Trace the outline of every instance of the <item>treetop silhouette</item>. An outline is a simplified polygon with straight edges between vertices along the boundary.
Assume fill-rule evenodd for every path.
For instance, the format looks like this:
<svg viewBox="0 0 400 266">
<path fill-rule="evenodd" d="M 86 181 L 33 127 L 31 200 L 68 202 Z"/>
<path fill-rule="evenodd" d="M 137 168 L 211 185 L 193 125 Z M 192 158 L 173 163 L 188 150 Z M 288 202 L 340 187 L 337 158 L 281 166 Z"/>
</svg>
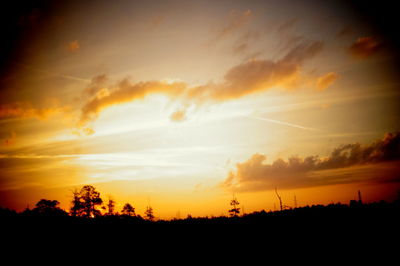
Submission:
<svg viewBox="0 0 400 266">
<path fill-rule="evenodd" d="M 233 196 L 233 198 L 230 202 L 231 207 L 232 205 L 232 209 L 229 210 L 229 213 L 231 217 L 236 217 L 238 216 L 240 212 L 240 208 L 237 206 L 240 204 L 237 200 L 235 196 Z"/>
<path fill-rule="evenodd" d="M 135 209 L 130 203 L 126 203 L 123 207 L 122 211 L 120 212 L 124 215 L 129 216 L 136 216 L 135 211 Z"/>
<path fill-rule="evenodd" d="M 96 190 L 94 186 L 89 185 L 85 185 L 79 192 L 76 189 L 73 193 L 73 197 L 71 211 L 71 216 L 78 216 L 92 218 L 102 215 L 100 211 L 95 208 L 103 203 L 100 197 L 100 193 Z"/>
</svg>

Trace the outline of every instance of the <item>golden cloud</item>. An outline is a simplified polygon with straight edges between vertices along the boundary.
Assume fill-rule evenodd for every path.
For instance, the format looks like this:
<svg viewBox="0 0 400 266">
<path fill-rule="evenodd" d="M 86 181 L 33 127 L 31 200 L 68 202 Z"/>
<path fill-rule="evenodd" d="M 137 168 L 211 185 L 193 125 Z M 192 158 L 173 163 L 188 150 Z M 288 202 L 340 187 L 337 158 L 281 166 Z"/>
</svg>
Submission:
<svg viewBox="0 0 400 266">
<path fill-rule="evenodd" d="M 285 87 L 289 88 L 299 83 L 298 81 L 300 70 L 304 62 L 319 52 L 322 48 L 322 42 L 304 42 L 295 47 L 291 50 L 281 59 L 276 61 L 268 60 L 252 60 L 238 65 L 228 70 L 224 77 L 224 81 L 218 84 L 211 83 L 204 85 L 192 87 L 183 82 L 176 82 L 152 81 L 133 83 L 126 79 L 123 80 L 114 86 L 104 87 L 107 80 L 107 76 L 101 75 L 93 78 L 91 84 L 85 89 L 85 94 L 88 98 L 81 110 L 81 114 L 79 126 L 83 126 L 88 122 L 96 118 L 101 111 L 110 106 L 142 99 L 151 94 L 162 94 L 174 99 L 179 99 L 189 103 L 200 104 L 212 101 L 217 102 L 237 99 L 253 93 L 265 91 L 273 87 Z"/>
<path fill-rule="evenodd" d="M 25 102 L 15 102 L 17 103 L 6 104 L 0 105 L 0 119 L 15 118 L 20 118 L 27 119 L 32 118 L 43 119 L 47 119 L 51 115 L 58 113 L 66 109 L 65 108 L 55 107 L 41 108 L 33 107 L 31 103 Z"/>
<path fill-rule="evenodd" d="M 103 89 L 97 92 L 103 92 L 101 93 L 96 93 L 96 96 L 88 101 L 82 108 L 79 124 L 83 125 L 87 122 L 97 117 L 97 116 L 103 109 L 116 104 L 124 103 L 143 98 L 150 94 L 163 94 L 174 97 L 181 95 L 186 88 L 186 84 L 179 82 L 169 83 L 158 81 L 141 82 L 133 84 L 125 79 L 118 84 L 116 88 L 112 89 Z"/>
<path fill-rule="evenodd" d="M 330 72 L 322 76 L 317 79 L 316 86 L 317 90 L 324 90 L 330 86 L 338 79 L 339 75 L 334 72 Z"/>
</svg>

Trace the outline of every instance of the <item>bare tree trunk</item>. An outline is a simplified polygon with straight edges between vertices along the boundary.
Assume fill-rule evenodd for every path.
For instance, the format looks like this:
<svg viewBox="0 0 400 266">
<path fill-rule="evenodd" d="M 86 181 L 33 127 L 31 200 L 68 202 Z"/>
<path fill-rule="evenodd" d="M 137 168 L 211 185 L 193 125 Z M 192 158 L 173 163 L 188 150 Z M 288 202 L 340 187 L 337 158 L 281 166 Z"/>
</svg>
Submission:
<svg viewBox="0 0 400 266">
<path fill-rule="evenodd" d="M 282 201 L 280 196 L 277 191 L 277 188 L 275 188 L 275 192 L 279 200 L 280 205 L 280 209 L 282 212 L 283 208 Z"/>
</svg>

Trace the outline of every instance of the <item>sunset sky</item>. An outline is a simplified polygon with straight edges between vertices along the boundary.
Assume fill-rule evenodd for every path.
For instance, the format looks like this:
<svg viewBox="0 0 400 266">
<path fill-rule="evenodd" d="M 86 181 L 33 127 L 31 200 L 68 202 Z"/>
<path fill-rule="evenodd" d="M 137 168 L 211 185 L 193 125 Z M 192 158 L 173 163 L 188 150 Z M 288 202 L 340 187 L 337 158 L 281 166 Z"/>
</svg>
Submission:
<svg viewBox="0 0 400 266">
<path fill-rule="evenodd" d="M 87 184 L 95 185 L 104 200 L 111 197 L 117 201 L 117 210 L 129 201 L 141 216 L 149 203 L 154 209 L 155 216 L 161 218 L 214 215 L 227 215 L 233 192 L 246 212 L 277 209 L 278 203 L 274 190 L 278 189 L 285 205 L 293 207 L 295 195 L 299 206 L 337 202 L 348 203 L 361 190 L 364 201 L 393 200 L 400 189 L 400 102 L 398 53 L 396 32 L 392 32 L 390 14 L 384 18 L 390 7 L 376 9 L 374 14 L 370 8 L 344 1 L 105 1 L 37 1 L 17 3 L 4 9 L 0 24 L 2 30 L 0 88 L 0 206 L 21 210 L 43 198 L 60 200 L 62 208 L 69 209 L 73 190 Z"/>
</svg>

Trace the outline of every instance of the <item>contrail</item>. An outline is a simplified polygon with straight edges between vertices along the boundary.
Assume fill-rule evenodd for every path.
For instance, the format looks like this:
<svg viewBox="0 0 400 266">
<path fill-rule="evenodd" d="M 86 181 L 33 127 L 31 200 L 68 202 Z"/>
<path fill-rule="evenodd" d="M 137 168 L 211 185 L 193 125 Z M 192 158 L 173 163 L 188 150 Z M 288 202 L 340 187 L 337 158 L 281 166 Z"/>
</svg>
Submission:
<svg viewBox="0 0 400 266">
<path fill-rule="evenodd" d="M 13 64 L 24 67 L 24 68 L 41 73 L 53 76 L 74 80 L 85 82 L 91 82 L 91 80 L 78 77 L 67 75 L 57 73 L 44 70 L 40 69 L 24 64 L 16 62 L 13 62 Z"/>
<path fill-rule="evenodd" d="M 283 125 L 300 129 L 304 130 L 317 131 L 321 131 L 318 129 L 313 128 L 309 127 L 306 127 L 299 125 L 286 122 L 276 120 L 267 118 L 259 117 L 251 115 L 252 116 L 247 115 L 247 117 L 255 119 L 269 122 L 281 125 Z"/>
</svg>

